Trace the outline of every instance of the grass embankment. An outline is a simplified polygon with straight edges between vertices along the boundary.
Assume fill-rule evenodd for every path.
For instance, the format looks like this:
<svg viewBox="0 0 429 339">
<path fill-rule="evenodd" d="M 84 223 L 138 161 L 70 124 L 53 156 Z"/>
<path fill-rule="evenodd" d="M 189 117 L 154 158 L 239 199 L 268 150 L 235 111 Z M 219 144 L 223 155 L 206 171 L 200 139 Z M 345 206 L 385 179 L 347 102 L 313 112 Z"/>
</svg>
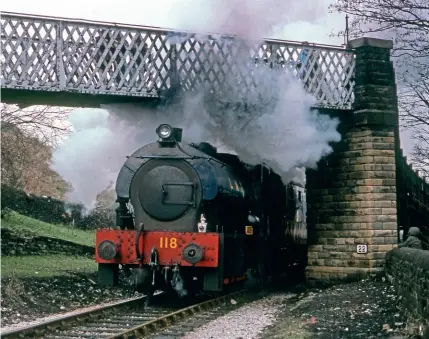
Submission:
<svg viewBox="0 0 429 339">
<path fill-rule="evenodd" d="M 13 211 L 9 211 L 2 219 L 1 227 L 6 228 L 15 234 L 26 236 L 40 236 L 63 240 L 82 245 L 91 246 L 95 246 L 95 230 L 82 230 L 63 225 L 56 225 L 47 223 L 28 217 L 22 215 Z"/>
<path fill-rule="evenodd" d="M 44 256 L 23 256 L 19 257 L 11 256 L 1 258 L 1 277 L 39 277 L 43 278 L 47 277 L 71 275 L 78 273 L 94 273 L 97 269 L 97 264 L 93 258 L 59 255 L 48 255 Z"/>
<path fill-rule="evenodd" d="M 1 277 L 47 277 L 77 273 L 95 272 L 97 268 L 96 262 L 91 258 L 66 255 L 43 255 L 39 256 L 1 256 Z M 56 225 L 47 223 L 21 215 L 13 211 L 9 211 L 1 220 L 1 227 L 9 229 L 14 234 L 25 237 L 32 236 L 39 236 L 65 240 L 80 245 L 95 246 L 95 230 L 81 230 L 62 225 Z"/>
</svg>

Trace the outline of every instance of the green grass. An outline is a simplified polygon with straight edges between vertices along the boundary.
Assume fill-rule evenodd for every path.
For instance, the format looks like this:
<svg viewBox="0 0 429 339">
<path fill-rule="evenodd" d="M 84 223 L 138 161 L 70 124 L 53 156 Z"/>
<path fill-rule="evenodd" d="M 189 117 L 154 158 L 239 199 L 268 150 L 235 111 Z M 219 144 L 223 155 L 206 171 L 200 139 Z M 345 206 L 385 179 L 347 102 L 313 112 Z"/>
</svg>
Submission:
<svg viewBox="0 0 429 339">
<path fill-rule="evenodd" d="M 61 225 L 56 225 L 47 223 L 28 217 L 22 215 L 13 211 L 9 211 L 1 221 L 1 227 L 9 229 L 16 234 L 40 236 L 47 237 L 69 241 L 80 245 L 95 246 L 95 230 L 83 230 Z"/>
<path fill-rule="evenodd" d="M 45 256 L 21 256 L 23 257 L 7 256 L 1 257 L 1 277 L 47 277 L 71 275 L 74 273 L 93 273 L 97 271 L 97 264 L 94 259 L 90 258 L 60 255 L 47 255 Z"/>
</svg>

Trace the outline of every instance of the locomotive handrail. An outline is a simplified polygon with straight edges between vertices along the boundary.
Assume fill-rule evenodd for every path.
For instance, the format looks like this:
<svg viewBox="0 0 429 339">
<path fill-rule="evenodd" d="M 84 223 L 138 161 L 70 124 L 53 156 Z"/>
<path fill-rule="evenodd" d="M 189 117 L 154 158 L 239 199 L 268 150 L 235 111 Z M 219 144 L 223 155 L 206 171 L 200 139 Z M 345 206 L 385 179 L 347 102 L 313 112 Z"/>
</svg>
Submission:
<svg viewBox="0 0 429 339">
<path fill-rule="evenodd" d="M 186 157 L 180 156 L 162 155 L 158 156 L 136 156 L 133 158 L 144 159 L 167 159 L 171 160 L 176 159 L 180 160 L 184 160 L 201 159 L 199 158 L 207 159 L 207 158 L 199 156 L 190 156 Z"/>
<path fill-rule="evenodd" d="M 186 157 L 176 156 L 164 155 L 160 155 L 162 156 L 137 156 L 133 158 L 146 159 L 160 159 L 179 160 L 187 160 L 204 159 L 208 161 L 213 161 L 217 162 L 222 165 L 230 167 L 229 165 L 213 157 L 193 156 Z"/>
</svg>

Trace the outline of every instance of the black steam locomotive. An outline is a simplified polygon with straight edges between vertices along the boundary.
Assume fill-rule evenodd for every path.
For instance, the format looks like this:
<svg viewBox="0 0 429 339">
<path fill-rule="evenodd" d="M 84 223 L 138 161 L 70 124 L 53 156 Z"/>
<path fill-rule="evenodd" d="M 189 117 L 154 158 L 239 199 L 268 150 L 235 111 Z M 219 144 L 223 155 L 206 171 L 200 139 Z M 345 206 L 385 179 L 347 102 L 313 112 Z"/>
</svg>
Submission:
<svg viewBox="0 0 429 339">
<path fill-rule="evenodd" d="M 180 297 L 202 291 L 208 293 L 221 291 L 228 285 L 242 283 L 246 278 L 246 272 L 252 271 L 264 281 L 270 276 L 279 276 L 292 266 L 306 267 L 306 226 L 303 218 L 301 195 L 294 184 L 283 184 L 280 176 L 263 164 L 251 165 L 242 162 L 238 156 L 220 152 L 208 143 L 192 144 L 188 145 L 181 142 L 182 130 L 165 124 L 157 128 L 158 140 L 141 148 L 129 157 L 120 171 L 116 184 L 117 202 L 117 229 L 98 229 L 96 237 L 96 260 L 99 265 L 99 282 L 103 284 L 116 284 L 119 264 L 134 271 L 136 288 L 150 295 L 155 290 L 174 290 Z"/>
</svg>

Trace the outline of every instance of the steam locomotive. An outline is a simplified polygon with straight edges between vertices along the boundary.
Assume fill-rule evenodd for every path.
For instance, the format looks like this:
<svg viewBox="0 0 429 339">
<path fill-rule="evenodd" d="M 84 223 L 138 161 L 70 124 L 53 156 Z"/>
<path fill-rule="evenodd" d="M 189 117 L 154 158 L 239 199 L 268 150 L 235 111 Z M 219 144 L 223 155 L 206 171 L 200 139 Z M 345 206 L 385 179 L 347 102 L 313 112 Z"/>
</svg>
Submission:
<svg viewBox="0 0 429 339">
<path fill-rule="evenodd" d="M 292 266 L 306 268 L 306 225 L 303 219 L 303 189 L 292 183 L 283 184 L 281 177 L 264 164 L 250 165 L 242 162 L 237 155 L 219 152 L 210 143 L 190 144 L 182 143 L 182 129 L 163 124 L 156 129 L 159 139 L 135 151 L 125 162 L 119 173 L 116 184 L 117 201 L 116 218 L 117 229 L 99 229 L 96 234 L 96 261 L 98 265 L 99 283 L 103 285 L 117 284 L 119 267 L 132 270 L 136 289 L 150 296 L 154 290 L 163 290 L 175 293 L 180 297 L 202 293 L 219 293 L 229 285 L 242 284 L 251 271 L 262 284 L 270 277 L 279 277 Z"/>
</svg>

